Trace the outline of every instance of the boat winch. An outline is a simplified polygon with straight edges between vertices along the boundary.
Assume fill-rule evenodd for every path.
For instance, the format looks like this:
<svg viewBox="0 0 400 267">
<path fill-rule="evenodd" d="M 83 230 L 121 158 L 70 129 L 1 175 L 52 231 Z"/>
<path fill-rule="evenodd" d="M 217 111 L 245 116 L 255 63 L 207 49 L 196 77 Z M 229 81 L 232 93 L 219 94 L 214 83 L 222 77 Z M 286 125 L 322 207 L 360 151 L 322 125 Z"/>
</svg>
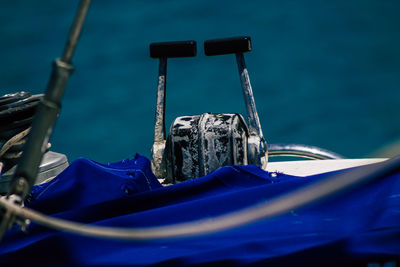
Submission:
<svg viewBox="0 0 400 267">
<path fill-rule="evenodd" d="M 33 119 L 39 105 L 43 98 L 42 94 L 33 95 L 28 92 L 21 91 L 14 93 L 0 96 L 0 181 L 0 195 L 7 193 L 11 181 L 24 150 L 30 132 Z M 42 183 L 55 176 L 65 169 L 68 165 L 67 157 L 63 154 L 51 151 L 49 151 L 50 143 L 45 142 L 43 149 L 44 154 L 37 173 L 36 184 Z"/>
<path fill-rule="evenodd" d="M 237 164 L 243 165 L 252 164 L 265 168 L 268 160 L 267 144 L 264 138 L 257 112 L 249 76 L 245 63 L 243 53 L 251 51 L 251 38 L 247 37 L 240 37 L 208 40 L 204 42 L 204 51 L 207 56 L 212 56 L 228 54 L 235 54 L 237 62 L 247 113 L 248 126 L 240 113 L 206 113 L 199 115 L 177 117 L 172 124 L 167 139 L 165 128 L 165 113 L 167 62 L 167 58 L 184 57 L 195 57 L 197 52 L 195 41 L 187 41 L 152 43 L 150 47 L 150 57 L 159 59 L 159 67 L 156 110 L 154 137 L 154 141 L 151 152 L 151 160 L 153 172 L 160 179 L 165 179 L 163 183 L 174 183 L 198 177 L 203 176 L 223 166 Z"/>
</svg>

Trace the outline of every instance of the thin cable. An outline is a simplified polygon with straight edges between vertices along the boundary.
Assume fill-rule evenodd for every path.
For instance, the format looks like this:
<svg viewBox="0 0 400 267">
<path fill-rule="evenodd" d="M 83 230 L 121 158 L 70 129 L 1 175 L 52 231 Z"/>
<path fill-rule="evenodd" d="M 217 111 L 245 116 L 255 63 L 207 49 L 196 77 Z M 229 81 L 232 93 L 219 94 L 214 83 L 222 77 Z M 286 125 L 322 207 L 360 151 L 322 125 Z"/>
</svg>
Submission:
<svg viewBox="0 0 400 267">
<path fill-rule="evenodd" d="M 264 219 L 279 215 L 294 209 L 299 208 L 343 190 L 392 174 L 400 169 L 400 156 L 386 161 L 353 169 L 345 173 L 336 175 L 330 178 L 291 192 L 282 196 L 266 201 L 260 203 L 238 211 L 215 217 L 189 222 L 163 226 L 139 228 L 121 228 L 97 226 L 92 226 L 47 216 L 27 208 L 22 208 L 17 205 L 10 203 L 4 198 L 0 198 L 0 205 L 5 207 L 18 216 L 34 221 L 39 224 L 55 229 L 92 237 L 131 240 L 149 240 L 182 237 L 187 237 L 212 233 L 229 229 L 258 221 Z"/>
</svg>

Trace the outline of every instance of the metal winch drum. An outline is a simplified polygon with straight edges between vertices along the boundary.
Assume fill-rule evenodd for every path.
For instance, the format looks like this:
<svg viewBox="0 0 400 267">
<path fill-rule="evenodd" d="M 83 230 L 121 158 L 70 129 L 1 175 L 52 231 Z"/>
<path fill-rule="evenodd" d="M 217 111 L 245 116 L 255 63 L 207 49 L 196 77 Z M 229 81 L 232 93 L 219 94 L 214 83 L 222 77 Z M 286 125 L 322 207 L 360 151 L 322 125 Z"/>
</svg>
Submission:
<svg viewBox="0 0 400 267">
<path fill-rule="evenodd" d="M 30 132 L 33 119 L 39 105 L 43 98 L 42 94 L 34 95 L 28 92 L 21 91 L 16 93 L 4 95 L 0 97 L 0 195 L 8 192 L 10 183 L 17 169 L 17 164 L 22 156 Z M 62 172 L 68 165 L 67 157 L 63 154 L 49 151 L 50 143 L 46 142 L 44 148 L 45 152 L 37 172 L 36 180 L 36 184 L 46 181 Z"/>
<path fill-rule="evenodd" d="M 199 115 L 177 117 L 172 124 L 167 139 L 165 132 L 166 67 L 168 58 L 179 57 L 196 57 L 196 41 L 190 41 L 151 43 L 150 48 L 150 57 L 159 59 L 159 68 L 156 111 L 154 141 L 151 152 L 152 168 L 158 179 L 165 179 L 163 183 L 174 183 L 197 177 L 203 176 L 223 166 L 235 164 L 247 165 L 252 164 L 265 168 L 268 160 L 267 145 L 262 133 L 247 69 L 244 60 L 243 53 L 251 51 L 251 37 L 235 37 L 237 38 L 217 39 L 205 41 L 204 46 L 205 55 L 211 56 L 235 53 L 247 112 L 248 126 L 242 115 L 235 113 L 223 113 L 219 114 L 207 113 Z"/>
</svg>

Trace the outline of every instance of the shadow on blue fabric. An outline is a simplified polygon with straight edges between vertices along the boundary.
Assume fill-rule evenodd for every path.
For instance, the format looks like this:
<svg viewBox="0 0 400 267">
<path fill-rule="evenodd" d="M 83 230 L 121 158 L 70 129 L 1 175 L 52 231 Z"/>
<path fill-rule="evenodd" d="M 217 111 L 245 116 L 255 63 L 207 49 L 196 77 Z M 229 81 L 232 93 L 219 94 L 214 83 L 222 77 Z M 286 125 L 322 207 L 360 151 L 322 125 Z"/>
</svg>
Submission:
<svg viewBox="0 0 400 267">
<path fill-rule="evenodd" d="M 263 220 L 237 228 L 212 234 L 188 238 L 133 242 L 96 239 L 56 231 L 34 224 L 30 225 L 27 234 L 14 229 L 8 232 L 0 246 L 0 266 L 146 266 L 150 265 L 165 266 L 238 266 L 242 265 L 261 266 L 359 266 L 365 266 L 369 263 L 393 263 L 400 261 L 400 174 L 396 174 L 336 196 L 281 216 Z M 138 227 L 173 224 L 220 215 L 269 199 L 319 180 L 329 178 L 333 173 L 304 177 L 298 177 L 281 174 L 273 176 L 255 166 L 229 166 L 221 168 L 206 176 L 163 188 L 152 173 L 149 160 L 137 154 L 133 159 L 109 164 L 101 164 L 85 159 L 77 159 L 62 173 L 50 182 L 34 187 L 27 206 L 52 216 L 97 225 L 121 227 Z"/>
</svg>

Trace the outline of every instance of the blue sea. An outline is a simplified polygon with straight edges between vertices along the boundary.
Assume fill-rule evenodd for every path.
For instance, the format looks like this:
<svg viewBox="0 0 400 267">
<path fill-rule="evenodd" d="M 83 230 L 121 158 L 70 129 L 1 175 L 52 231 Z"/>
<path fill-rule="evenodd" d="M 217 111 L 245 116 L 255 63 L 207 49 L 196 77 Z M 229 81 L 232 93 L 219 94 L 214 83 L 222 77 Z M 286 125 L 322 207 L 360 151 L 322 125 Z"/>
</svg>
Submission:
<svg viewBox="0 0 400 267">
<path fill-rule="evenodd" d="M 79 157 L 85 157 L 102 162 L 111 162 L 130 157 L 137 152 L 148 157 L 152 143 L 157 83 L 158 61 L 149 57 L 149 43 L 158 41 L 197 40 L 199 54 L 194 58 L 174 59 L 168 60 L 167 95 L 167 126 L 178 116 L 199 114 L 205 112 L 245 112 L 239 78 L 234 56 L 205 57 L 202 43 L 208 39 L 247 35 L 252 37 L 252 50 L 245 57 L 265 137 L 269 143 L 301 143 L 323 147 L 349 157 L 373 156 L 378 150 L 400 140 L 399 108 L 400 100 L 400 0 L 347 0 L 325 1 L 314 0 L 294 1 L 241 1 L 127 0 L 111 1 L 93 0 L 73 61 L 75 68 L 65 92 L 62 110 L 51 139 L 52 150 L 65 153 L 71 161 Z M 44 92 L 50 75 L 52 60 L 61 55 L 78 1 L 48 1 L 15 0 L 0 2 L 0 95 L 23 90 L 38 93 Z"/>
</svg>

